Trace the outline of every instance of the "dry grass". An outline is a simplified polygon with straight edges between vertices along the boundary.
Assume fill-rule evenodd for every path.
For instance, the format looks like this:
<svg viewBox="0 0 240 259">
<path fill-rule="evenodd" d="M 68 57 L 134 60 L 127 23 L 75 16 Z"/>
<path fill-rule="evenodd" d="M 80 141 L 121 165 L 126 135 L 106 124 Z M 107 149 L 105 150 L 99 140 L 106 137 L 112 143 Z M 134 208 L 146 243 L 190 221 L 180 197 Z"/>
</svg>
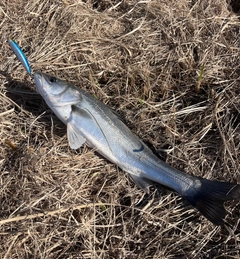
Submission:
<svg viewBox="0 0 240 259">
<path fill-rule="evenodd" d="M 239 18 L 223 0 L 181 1 L 165 0 L 119 0 L 9 1 L 3 0 L 0 5 L 0 25 L 1 35 L 10 35 L 20 44 L 28 57 L 34 71 L 41 70 L 65 79 L 87 90 L 119 112 L 126 120 L 128 124 L 142 139 L 155 147 L 169 164 L 188 173 L 218 180 L 235 181 L 239 178 L 240 166 L 240 72 L 239 59 L 240 53 Z M 34 83 L 21 66 L 2 37 L 0 60 L 0 118 L 1 122 L 0 133 L 1 144 L 0 149 L 0 199 L 1 203 L 0 220 L 0 258 L 239 258 L 240 236 L 239 201 L 227 204 L 227 225 L 223 229 L 214 226 L 189 206 L 176 194 L 164 187 L 157 189 L 153 188 L 150 196 L 146 195 L 134 185 L 127 175 L 86 147 L 74 152 L 68 146 L 65 126 L 58 121 L 35 90 Z"/>
</svg>

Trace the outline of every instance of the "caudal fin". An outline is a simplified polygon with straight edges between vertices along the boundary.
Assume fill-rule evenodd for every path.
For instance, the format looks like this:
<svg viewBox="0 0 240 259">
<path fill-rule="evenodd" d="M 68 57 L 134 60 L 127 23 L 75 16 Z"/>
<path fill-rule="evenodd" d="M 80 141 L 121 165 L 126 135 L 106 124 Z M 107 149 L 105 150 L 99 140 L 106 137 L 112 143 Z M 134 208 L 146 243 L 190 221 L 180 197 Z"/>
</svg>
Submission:
<svg viewBox="0 0 240 259">
<path fill-rule="evenodd" d="M 196 181 L 197 183 L 192 190 L 187 191 L 186 195 L 183 196 L 196 208 L 209 220 L 216 225 L 223 225 L 224 223 L 223 219 L 225 218 L 226 212 L 224 206 L 224 201 L 238 199 L 240 199 L 240 185 L 230 183 L 214 181 L 209 180 L 200 178 Z"/>
</svg>

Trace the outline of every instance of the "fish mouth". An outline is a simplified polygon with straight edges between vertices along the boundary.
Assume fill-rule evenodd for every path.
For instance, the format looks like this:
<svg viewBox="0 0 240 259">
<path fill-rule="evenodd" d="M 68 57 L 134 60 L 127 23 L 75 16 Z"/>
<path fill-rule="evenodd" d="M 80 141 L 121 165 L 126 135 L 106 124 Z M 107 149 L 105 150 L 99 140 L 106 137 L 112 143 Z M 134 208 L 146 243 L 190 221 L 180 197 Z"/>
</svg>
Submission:
<svg viewBox="0 0 240 259">
<path fill-rule="evenodd" d="M 40 89 L 41 89 L 43 88 L 42 75 L 40 72 L 35 72 L 34 75 L 34 79 L 36 86 L 36 90 L 40 95 L 41 93 Z"/>
</svg>

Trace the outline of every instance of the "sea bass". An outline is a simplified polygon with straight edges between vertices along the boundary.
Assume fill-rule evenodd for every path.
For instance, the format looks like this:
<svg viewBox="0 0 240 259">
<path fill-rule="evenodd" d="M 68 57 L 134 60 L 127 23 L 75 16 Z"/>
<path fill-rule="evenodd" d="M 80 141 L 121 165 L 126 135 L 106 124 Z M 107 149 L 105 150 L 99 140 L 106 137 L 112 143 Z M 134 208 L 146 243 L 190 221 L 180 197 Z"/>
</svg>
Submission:
<svg viewBox="0 0 240 259">
<path fill-rule="evenodd" d="M 113 110 L 83 90 L 78 88 L 70 83 L 40 72 L 35 72 L 34 77 L 38 92 L 40 93 L 49 107 L 63 123 L 67 125 L 67 135 L 70 147 L 74 149 L 81 147 L 84 143 L 93 148 L 104 157 L 116 165 L 129 174 L 136 184 L 147 192 L 149 192 L 149 186 L 154 182 L 170 187 L 186 199 L 204 215 L 208 219 L 213 223 L 217 225 L 224 225 L 225 210 L 223 204 L 225 200 L 240 199 L 240 185 L 232 183 L 214 181 L 189 175 L 178 170 L 170 166 L 161 160 L 133 133 Z"/>
</svg>

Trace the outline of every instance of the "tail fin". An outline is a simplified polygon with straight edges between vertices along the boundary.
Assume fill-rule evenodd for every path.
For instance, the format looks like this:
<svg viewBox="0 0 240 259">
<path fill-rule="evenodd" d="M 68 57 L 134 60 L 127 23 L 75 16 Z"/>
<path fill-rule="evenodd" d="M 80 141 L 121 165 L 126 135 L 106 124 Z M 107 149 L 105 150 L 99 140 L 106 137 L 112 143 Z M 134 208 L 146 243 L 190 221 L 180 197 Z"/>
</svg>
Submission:
<svg viewBox="0 0 240 259">
<path fill-rule="evenodd" d="M 240 185 L 230 183 L 214 181 L 209 180 L 200 178 L 196 182 L 194 189 L 194 191 L 189 189 L 184 197 L 195 207 L 209 220 L 216 225 L 223 225 L 224 223 L 223 219 L 224 219 L 226 214 L 224 206 L 224 201 L 238 199 L 240 199 Z"/>
</svg>

